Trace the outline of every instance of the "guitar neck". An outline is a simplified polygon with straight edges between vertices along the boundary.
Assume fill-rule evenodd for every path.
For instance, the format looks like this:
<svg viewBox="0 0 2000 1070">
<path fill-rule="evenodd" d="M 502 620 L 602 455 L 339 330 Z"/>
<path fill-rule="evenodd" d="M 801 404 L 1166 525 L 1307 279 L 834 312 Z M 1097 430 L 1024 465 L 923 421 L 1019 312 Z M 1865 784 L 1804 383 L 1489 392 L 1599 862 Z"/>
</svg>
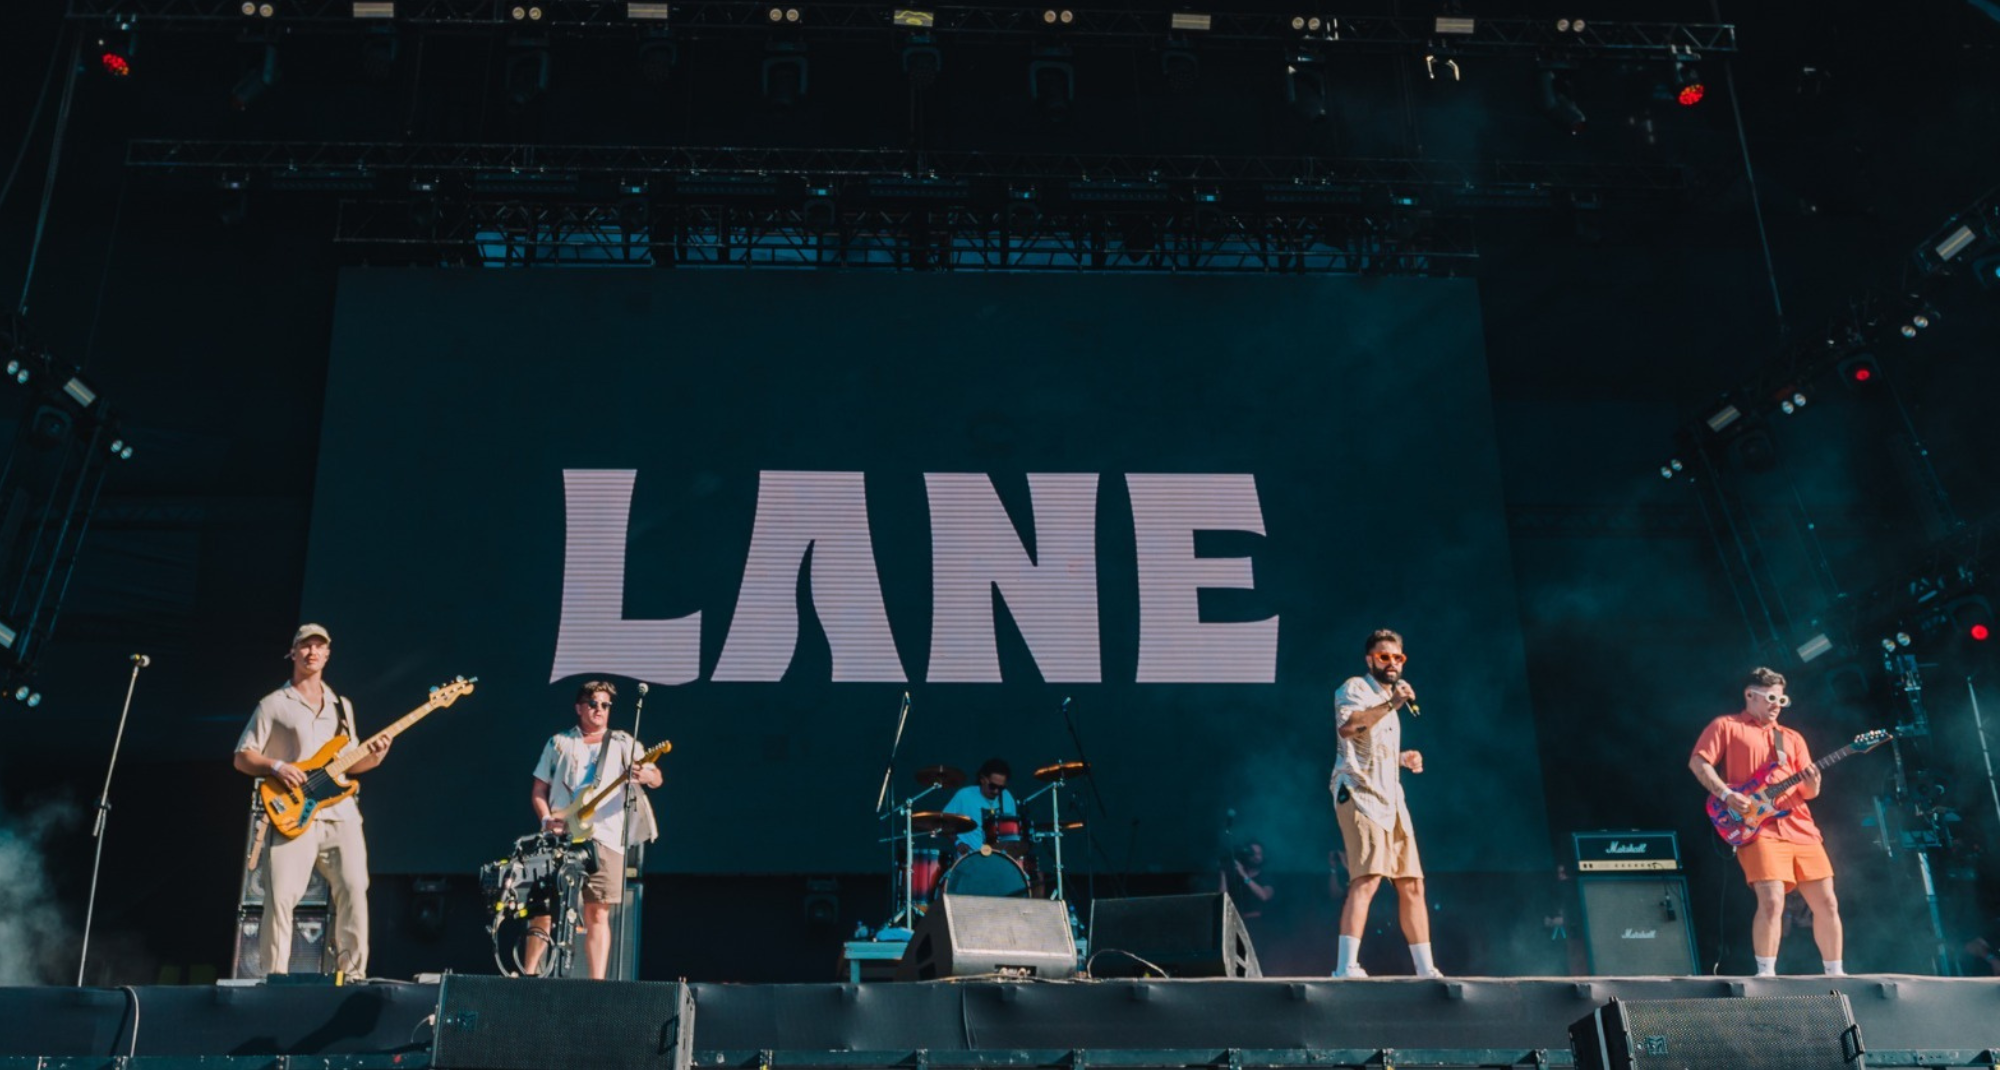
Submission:
<svg viewBox="0 0 2000 1070">
<path fill-rule="evenodd" d="M 1811 768 L 1823 770 L 1858 752 L 1854 745 L 1850 744 L 1816 761 Z M 1775 798 L 1780 794 L 1803 780 L 1805 771 L 1801 771 L 1766 786 L 1765 790 L 1770 798 Z"/>
<path fill-rule="evenodd" d="M 377 739 L 392 739 L 415 724 L 440 706 L 434 701 L 428 701 L 421 706 L 411 711 L 366 740 L 359 746 L 351 749 L 329 765 L 329 770 L 336 775 L 344 774 L 351 766 L 357 763 L 369 753 L 367 747 Z"/>
</svg>

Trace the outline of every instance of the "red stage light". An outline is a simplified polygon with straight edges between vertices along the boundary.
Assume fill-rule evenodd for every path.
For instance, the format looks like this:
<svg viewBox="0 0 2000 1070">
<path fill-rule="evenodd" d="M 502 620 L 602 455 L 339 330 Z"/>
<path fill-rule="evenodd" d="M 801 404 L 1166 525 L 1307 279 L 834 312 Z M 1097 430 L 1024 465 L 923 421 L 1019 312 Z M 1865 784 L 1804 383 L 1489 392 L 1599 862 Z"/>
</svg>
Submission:
<svg viewBox="0 0 2000 1070">
<path fill-rule="evenodd" d="M 1873 374 L 1872 369 L 1864 365 L 1853 368 L 1852 376 L 1853 380 L 1858 383 L 1864 383 L 1870 381 Z"/>
<path fill-rule="evenodd" d="M 1986 641 L 1990 636 L 1990 629 L 1988 625 L 1983 623 L 1978 623 L 1971 626 L 1969 630 L 1970 637 L 1976 641 Z"/>
<path fill-rule="evenodd" d="M 107 51 L 101 55 L 100 62 L 107 73 L 115 77 L 128 77 L 131 73 L 131 68 L 129 60 L 119 53 Z"/>
<path fill-rule="evenodd" d="M 1698 81 L 1681 87 L 1677 94 L 1677 102 L 1683 107 L 1691 107 L 1701 102 L 1705 96 L 1705 86 Z"/>
</svg>

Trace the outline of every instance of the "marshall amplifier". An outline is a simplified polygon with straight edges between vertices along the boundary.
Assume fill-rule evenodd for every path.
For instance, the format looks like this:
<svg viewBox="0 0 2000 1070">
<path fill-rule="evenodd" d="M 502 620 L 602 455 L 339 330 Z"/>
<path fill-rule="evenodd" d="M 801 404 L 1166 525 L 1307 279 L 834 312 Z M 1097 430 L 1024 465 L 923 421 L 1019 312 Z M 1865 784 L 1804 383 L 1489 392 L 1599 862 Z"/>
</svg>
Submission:
<svg viewBox="0 0 2000 1070">
<path fill-rule="evenodd" d="M 1627 830 L 1582 832 L 1572 834 L 1579 873 L 1640 872 L 1676 871 L 1681 868 L 1676 835 L 1671 831 L 1646 831 Z"/>
</svg>

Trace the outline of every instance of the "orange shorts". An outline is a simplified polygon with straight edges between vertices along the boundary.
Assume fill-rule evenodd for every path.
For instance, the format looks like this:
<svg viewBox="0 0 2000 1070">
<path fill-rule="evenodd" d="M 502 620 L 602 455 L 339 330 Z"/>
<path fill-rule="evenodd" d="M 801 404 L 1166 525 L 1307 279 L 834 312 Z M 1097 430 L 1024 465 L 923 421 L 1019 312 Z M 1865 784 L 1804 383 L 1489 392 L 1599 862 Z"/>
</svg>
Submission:
<svg viewBox="0 0 2000 1070">
<path fill-rule="evenodd" d="M 1737 857 L 1745 873 L 1747 883 L 1754 884 L 1766 881 L 1782 881 L 1788 895 L 1800 883 L 1830 879 L 1834 875 L 1829 856 L 1821 843 L 1802 844 L 1771 838 L 1761 838 L 1737 849 Z"/>
</svg>

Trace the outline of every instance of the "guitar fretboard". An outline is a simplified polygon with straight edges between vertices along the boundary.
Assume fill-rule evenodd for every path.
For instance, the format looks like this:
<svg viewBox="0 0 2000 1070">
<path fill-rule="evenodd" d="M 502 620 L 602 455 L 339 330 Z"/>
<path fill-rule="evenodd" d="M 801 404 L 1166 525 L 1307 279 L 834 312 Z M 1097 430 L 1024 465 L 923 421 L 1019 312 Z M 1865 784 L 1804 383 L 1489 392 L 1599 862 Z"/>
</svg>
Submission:
<svg viewBox="0 0 2000 1070">
<path fill-rule="evenodd" d="M 1805 769 L 1767 785 L 1764 790 L 1767 798 L 1774 799 L 1804 779 Z M 1852 755 L 1860 752 L 1855 744 L 1851 743 L 1838 750 L 1821 758 L 1810 767 L 1823 770 Z"/>
</svg>

